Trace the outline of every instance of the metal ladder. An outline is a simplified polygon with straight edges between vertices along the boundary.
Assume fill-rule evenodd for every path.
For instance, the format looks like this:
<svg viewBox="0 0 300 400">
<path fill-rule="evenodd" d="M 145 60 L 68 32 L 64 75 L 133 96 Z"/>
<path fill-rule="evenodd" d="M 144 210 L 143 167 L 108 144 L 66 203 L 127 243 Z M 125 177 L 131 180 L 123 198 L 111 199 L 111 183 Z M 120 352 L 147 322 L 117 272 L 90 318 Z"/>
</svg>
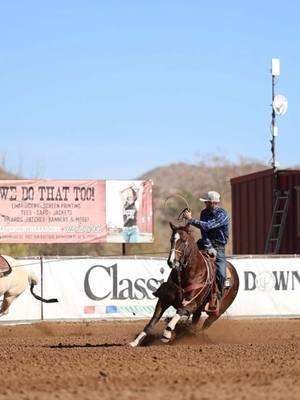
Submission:
<svg viewBox="0 0 300 400">
<path fill-rule="evenodd" d="M 284 231 L 284 229 L 288 212 L 291 195 L 291 190 L 284 192 L 278 192 L 276 195 L 271 222 L 268 234 L 264 254 L 278 254 L 280 247 Z"/>
</svg>

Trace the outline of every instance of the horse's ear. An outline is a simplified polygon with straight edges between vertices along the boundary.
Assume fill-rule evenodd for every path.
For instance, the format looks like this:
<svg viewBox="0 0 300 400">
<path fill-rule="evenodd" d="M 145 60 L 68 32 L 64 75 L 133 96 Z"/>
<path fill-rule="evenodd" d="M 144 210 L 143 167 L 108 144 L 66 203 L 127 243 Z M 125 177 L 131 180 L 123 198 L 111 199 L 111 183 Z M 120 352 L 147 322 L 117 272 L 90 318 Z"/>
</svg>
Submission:
<svg viewBox="0 0 300 400">
<path fill-rule="evenodd" d="M 169 224 L 170 226 L 173 231 L 176 230 L 176 227 L 170 220 Z"/>
</svg>

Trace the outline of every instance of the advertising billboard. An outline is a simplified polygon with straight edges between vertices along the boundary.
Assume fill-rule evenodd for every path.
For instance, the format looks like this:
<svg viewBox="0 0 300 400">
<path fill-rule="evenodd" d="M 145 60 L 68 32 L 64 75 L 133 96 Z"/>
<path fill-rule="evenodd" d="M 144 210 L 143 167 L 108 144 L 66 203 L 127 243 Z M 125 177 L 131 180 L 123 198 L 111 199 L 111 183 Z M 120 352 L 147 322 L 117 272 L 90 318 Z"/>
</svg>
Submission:
<svg viewBox="0 0 300 400">
<path fill-rule="evenodd" d="M 95 180 L 71 180 L 67 181 L 57 180 L 1 180 L 0 185 L 0 243 L 95 243 L 99 242 L 116 243 L 136 243 L 149 242 L 153 241 L 152 226 L 152 181 L 117 181 Z"/>
</svg>

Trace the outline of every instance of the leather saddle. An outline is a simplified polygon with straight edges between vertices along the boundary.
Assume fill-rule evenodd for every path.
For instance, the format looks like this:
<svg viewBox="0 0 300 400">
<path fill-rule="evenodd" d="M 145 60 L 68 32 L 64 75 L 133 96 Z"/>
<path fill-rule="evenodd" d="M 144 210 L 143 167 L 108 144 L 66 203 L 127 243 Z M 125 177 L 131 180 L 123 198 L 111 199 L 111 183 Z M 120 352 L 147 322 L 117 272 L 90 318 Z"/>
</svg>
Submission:
<svg viewBox="0 0 300 400">
<path fill-rule="evenodd" d="M 205 250 L 200 250 L 203 256 L 206 258 L 210 268 L 211 272 L 213 275 L 213 281 L 209 296 L 205 305 L 204 310 L 207 314 L 217 314 L 219 311 L 219 306 L 220 302 L 219 300 L 221 296 L 217 285 L 216 276 L 216 265 L 215 263 L 216 257 L 215 257 L 211 255 Z"/>
</svg>

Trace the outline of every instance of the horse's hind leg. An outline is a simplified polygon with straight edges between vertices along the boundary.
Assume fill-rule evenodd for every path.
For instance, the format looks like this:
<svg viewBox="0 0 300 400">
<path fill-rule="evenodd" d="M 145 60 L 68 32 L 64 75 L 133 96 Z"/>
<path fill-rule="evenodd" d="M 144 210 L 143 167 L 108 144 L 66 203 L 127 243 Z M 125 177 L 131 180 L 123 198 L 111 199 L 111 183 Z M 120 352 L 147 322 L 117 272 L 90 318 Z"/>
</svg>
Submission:
<svg viewBox="0 0 300 400">
<path fill-rule="evenodd" d="M 197 332 L 197 326 L 201 317 L 202 310 L 200 306 L 193 314 L 192 319 L 192 324 L 190 329 L 192 334 Z"/>
<path fill-rule="evenodd" d="M 10 306 L 13 301 L 17 296 L 10 295 L 6 295 L 5 293 L 3 300 L 0 311 L 0 316 L 8 314 L 8 311 Z"/>
<path fill-rule="evenodd" d="M 202 328 L 202 331 L 206 330 L 228 309 L 234 300 L 238 292 L 239 284 L 239 279 L 236 271 L 232 265 L 230 264 L 233 282 L 232 286 L 226 290 L 221 301 L 220 307 L 219 309 L 219 313 L 214 315 L 214 314 L 210 315 L 205 321 Z"/>
<path fill-rule="evenodd" d="M 200 319 L 202 310 L 200 306 L 193 314 L 192 319 L 192 323 L 194 326 L 197 325 Z"/>
<path fill-rule="evenodd" d="M 160 319 L 165 311 L 168 307 L 164 305 L 163 307 L 161 300 L 158 300 L 154 313 L 151 319 L 146 326 L 145 326 L 143 331 L 139 333 L 135 340 L 129 343 L 130 347 L 135 347 L 139 346 L 143 342 L 147 335 L 151 333 L 154 327 Z"/>
<path fill-rule="evenodd" d="M 226 310 L 231 303 L 231 300 L 228 301 L 228 292 L 226 292 L 220 303 L 219 307 L 219 311 L 216 313 L 209 314 L 209 315 L 204 322 L 202 327 L 201 330 L 202 332 L 208 329 L 215 321 L 219 319 L 219 318 Z"/>
<path fill-rule="evenodd" d="M 213 315 L 209 315 L 204 322 L 202 327 L 201 330 L 202 332 L 206 330 L 219 318 L 221 314 L 211 314 Z"/>
<path fill-rule="evenodd" d="M 225 292 L 224 296 L 221 301 L 219 308 L 219 312 L 215 314 L 210 314 L 204 322 L 201 331 L 205 331 L 206 330 L 224 313 L 231 304 L 235 298 L 235 294 L 231 294 L 236 290 L 231 288 Z"/>
</svg>

